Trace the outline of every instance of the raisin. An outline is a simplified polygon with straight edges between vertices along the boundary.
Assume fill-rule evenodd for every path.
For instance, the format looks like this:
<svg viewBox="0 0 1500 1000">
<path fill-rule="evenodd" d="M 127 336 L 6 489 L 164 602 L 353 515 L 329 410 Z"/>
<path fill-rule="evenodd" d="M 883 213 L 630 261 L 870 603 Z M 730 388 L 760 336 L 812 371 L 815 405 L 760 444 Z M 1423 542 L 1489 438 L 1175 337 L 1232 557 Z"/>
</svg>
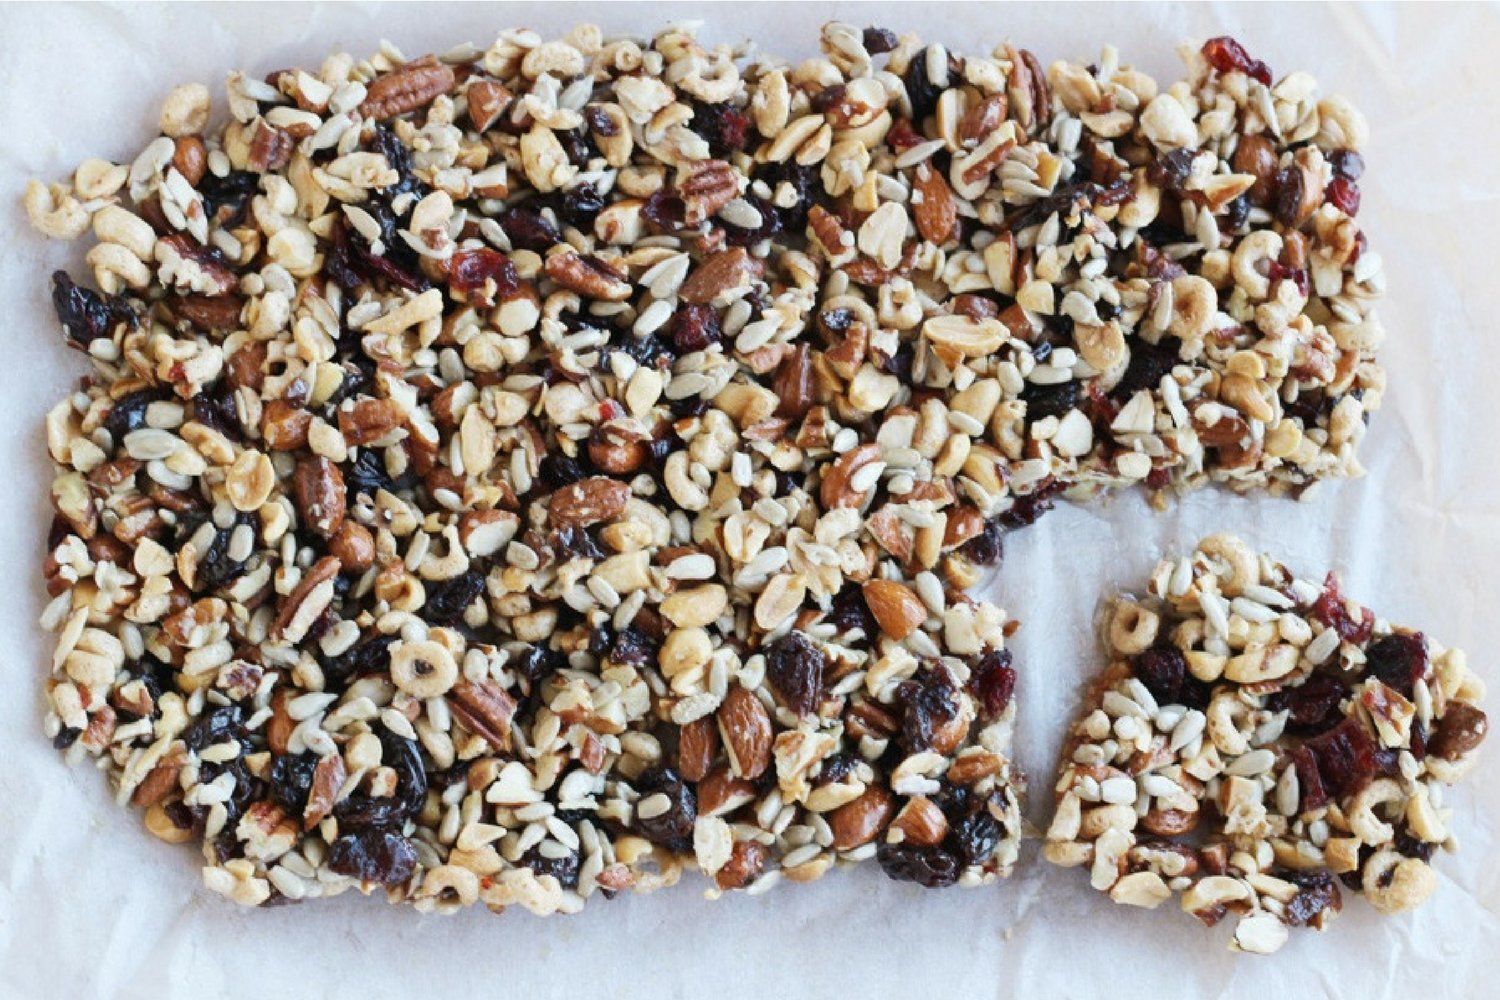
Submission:
<svg viewBox="0 0 1500 1000">
<path fill-rule="evenodd" d="M 1376 753 L 1377 747 L 1363 726 L 1356 718 L 1348 717 L 1338 725 L 1324 733 L 1307 741 L 1306 746 L 1312 753 L 1323 785 L 1334 795 L 1345 795 L 1361 788 L 1379 769 Z"/>
<path fill-rule="evenodd" d="M 887 876 L 898 881 L 911 881 L 928 888 L 949 887 L 958 881 L 962 866 L 956 856 L 940 847 L 925 848 L 912 845 L 881 843 L 876 852 L 878 862 Z"/>
<path fill-rule="evenodd" d="M 532 645 L 525 652 L 511 661 L 516 671 L 526 682 L 528 693 L 535 692 L 546 679 L 567 666 L 567 659 L 562 653 L 543 646 Z"/>
<path fill-rule="evenodd" d="M 244 437 L 244 428 L 240 418 L 233 387 L 224 379 L 201 388 L 190 402 L 190 415 L 193 420 L 220 433 L 232 441 L 241 441 Z"/>
<path fill-rule="evenodd" d="M 720 224 L 724 230 L 726 243 L 733 246 L 747 247 L 778 235 L 782 230 L 781 214 L 775 206 L 755 195 L 747 193 L 742 199 L 757 211 L 761 220 L 760 226 L 753 228 L 747 228 L 732 224 L 721 219 Z"/>
<path fill-rule="evenodd" d="M 259 188 L 259 175 L 249 171 L 232 170 L 221 177 L 208 171 L 196 187 L 203 199 L 206 214 L 225 228 L 232 227 L 240 222 L 251 197 Z"/>
<path fill-rule="evenodd" d="M 561 144 L 570 163 L 580 169 L 587 168 L 591 158 L 598 153 L 585 129 L 560 130 L 553 132 Z"/>
<path fill-rule="evenodd" d="M 890 52 L 898 45 L 897 35 L 889 29 L 874 27 L 869 27 L 863 30 L 862 39 L 865 50 L 871 55 L 877 55 Z"/>
<path fill-rule="evenodd" d="M 1180 651 L 1171 647 L 1154 647 L 1132 657 L 1132 667 L 1135 675 L 1160 703 L 1171 703 L 1176 701 L 1187 673 L 1186 659 Z"/>
<path fill-rule="evenodd" d="M 539 846 L 531 849 L 521 856 L 520 862 L 530 868 L 537 876 L 552 875 L 564 889 L 577 888 L 581 860 L 578 851 L 572 851 L 560 857 L 550 857 L 543 854 Z"/>
<path fill-rule="evenodd" d="M 930 49 L 924 49 L 912 56 L 903 80 L 912 111 L 911 118 L 917 124 L 934 113 L 942 90 L 931 81 L 927 68 Z"/>
<path fill-rule="evenodd" d="M 1140 340 L 1131 344 L 1130 357 L 1123 375 L 1112 393 L 1117 398 L 1122 399 L 1138 391 L 1154 391 L 1159 387 L 1162 378 L 1170 374 L 1178 361 L 1179 339 L 1169 337 L 1154 345 Z"/>
<path fill-rule="evenodd" d="M 1276 192 L 1273 208 L 1273 214 L 1277 222 L 1287 227 L 1293 227 L 1297 224 L 1305 194 L 1306 183 L 1302 171 L 1294 165 L 1281 169 L 1276 176 Z"/>
<path fill-rule="evenodd" d="M 789 160 L 783 163 L 771 163 L 756 169 L 755 179 L 765 182 L 775 196 L 781 184 L 790 184 L 796 196 L 791 205 L 786 207 L 776 206 L 782 229 L 788 232 L 800 232 L 806 227 L 809 210 L 814 202 L 814 192 L 821 189 L 821 183 L 814 168 Z"/>
<path fill-rule="evenodd" d="M 579 459 L 559 453 L 547 453 L 540 462 L 539 480 L 549 490 L 554 490 L 587 478 L 588 474 Z"/>
<path fill-rule="evenodd" d="M 1228 36 L 1219 36 L 1205 41 L 1201 52 L 1213 68 L 1221 74 L 1239 70 L 1266 86 L 1271 86 L 1272 74 L 1264 62 L 1252 59 L 1240 43 Z"/>
<path fill-rule="evenodd" d="M 375 448 L 366 448 L 361 450 L 354 461 L 342 472 L 350 505 L 362 494 L 372 498 L 380 490 L 394 491 L 396 484 L 386 469 L 384 458 L 381 451 Z"/>
<path fill-rule="evenodd" d="M 165 391 L 157 389 L 143 389 L 126 395 L 115 401 L 104 422 L 104 427 L 110 434 L 113 441 L 119 445 L 127 434 L 144 426 L 147 408 L 151 403 L 167 399 L 168 395 Z"/>
<path fill-rule="evenodd" d="M 1243 231 L 1249 222 L 1250 201 L 1247 193 L 1240 195 L 1231 201 L 1227 207 L 1225 219 L 1225 227 L 1228 231 L 1237 233 Z M 1103 316 L 1102 308 L 1099 315 Z"/>
<path fill-rule="evenodd" d="M 1318 673 L 1296 687 L 1284 688 L 1271 697 L 1269 704 L 1274 710 L 1289 710 L 1288 727 L 1293 732 L 1315 733 L 1324 731 L 1337 723 L 1339 706 L 1346 694 L 1346 688 L 1336 677 Z"/>
<path fill-rule="evenodd" d="M 946 670 L 927 670 L 916 680 L 903 686 L 906 691 L 902 728 L 901 745 L 908 754 L 920 753 L 931 748 L 937 734 L 957 718 L 961 709 L 956 687 Z"/>
<path fill-rule="evenodd" d="M 980 865 L 990 858 L 1004 835 L 1004 826 L 990 814 L 987 808 L 982 808 L 962 817 L 952 825 L 945 844 L 964 865 Z"/>
<path fill-rule="evenodd" d="M 592 232 L 596 216 L 604 209 L 606 203 L 604 198 L 592 184 L 580 183 L 568 191 L 562 196 L 558 211 L 559 216 L 570 225 L 587 232 Z"/>
<path fill-rule="evenodd" d="M 1321 869 L 1280 872 L 1278 876 L 1297 885 L 1300 890 L 1285 907 L 1284 916 L 1286 922 L 1293 926 L 1306 926 L 1325 910 L 1336 912 L 1342 909 L 1342 898 L 1337 882 L 1329 871 Z"/>
<path fill-rule="evenodd" d="M 1156 186 L 1180 195 L 1192 173 L 1192 166 L 1197 150 L 1189 147 L 1183 147 L 1172 151 L 1153 160 L 1148 167 L 1147 174 L 1149 181 Z"/>
<path fill-rule="evenodd" d="M 1482 742 L 1487 734 L 1488 722 L 1486 712 L 1467 702 L 1454 700 L 1449 702 L 1429 742 L 1428 749 L 1431 754 L 1446 760 L 1456 760 L 1473 750 Z"/>
<path fill-rule="evenodd" d="M 230 739 L 241 740 L 243 745 L 242 710 L 237 704 L 218 708 L 199 718 L 184 732 L 183 738 L 187 749 L 197 752 Z"/>
<path fill-rule="evenodd" d="M 670 767 L 657 767 L 645 771 L 637 781 L 642 801 L 657 794 L 665 795 L 669 803 L 667 810 L 648 818 L 639 816 L 639 800 L 634 826 L 649 840 L 675 851 L 688 851 L 692 849 L 693 830 L 697 815 L 697 803 L 695 790 Z"/>
<path fill-rule="evenodd" d="M 826 666 L 826 655 L 804 632 L 793 630 L 775 640 L 765 651 L 767 680 L 785 705 L 797 715 L 807 715 L 815 709 L 822 697 L 823 676 Z"/>
<path fill-rule="evenodd" d="M 989 519 L 978 535 L 964 543 L 960 548 L 960 553 L 974 565 L 991 566 L 998 564 L 1003 557 L 1003 527 L 997 519 Z"/>
<path fill-rule="evenodd" d="M 623 338 L 621 349 L 639 364 L 646 367 L 662 367 L 671 363 L 674 358 L 673 352 L 654 334 L 649 334 L 643 337 L 628 333 Z"/>
<path fill-rule="evenodd" d="M 334 810 L 341 830 L 357 830 L 398 827 L 418 813 L 426 802 L 427 779 L 417 744 L 386 729 L 378 733 L 382 746 L 382 765 L 392 768 L 397 778 L 396 794 L 377 797 L 359 793 L 347 797 L 338 803 Z"/>
<path fill-rule="evenodd" d="M 442 626 L 456 626 L 462 622 L 465 612 L 484 591 L 486 575 L 481 569 L 472 566 L 469 570 L 447 581 L 428 583 L 426 601 L 420 612 L 422 618 L 430 624 Z"/>
<path fill-rule="evenodd" d="M 53 738 L 52 744 L 55 749 L 63 750 L 72 746 L 82 734 L 82 729 L 75 727 L 63 726 Z"/>
<path fill-rule="evenodd" d="M 1035 488 L 1031 493 L 1015 496 L 1011 508 L 999 515 L 999 521 L 1004 527 L 1013 529 L 1028 526 L 1037 520 L 1053 506 L 1052 498 L 1062 490 L 1061 484 L 1054 481 Z"/>
<path fill-rule="evenodd" d="M 116 305 L 98 293 L 76 285 L 65 271 L 59 270 L 52 274 L 53 288 L 52 299 L 55 312 L 70 341 L 76 345 L 85 348 L 95 340 L 109 338 L 114 324 L 130 315 L 120 299 Z"/>
<path fill-rule="evenodd" d="M 675 234 L 683 231 L 685 227 L 686 206 L 683 200 L 672 187 L 663 187 L 652 193 L 647 199 L 641 210 L 642 215 L 657 232 L 668 234 Z"/>
<path fill-rule="evenodd" d="M 561 237 L 556 227 L 537 212 L 523 207 L 512 207 L 502 212 L 498 221 L 514 248 L 543 253 L 558 243 Z"/>
<path fill-rule="evenodd" d="M 1017 677 L 1011 652 L 1007 650 L 988 650 L 971 667 L 968 687 L 986 715 L 992 717 L 997 716 L 1004 712 L 1012 699 Z"/>
<path fill-rule="evenodd" d="M 1397 830 L 1393 841 L 1393 845 L 1399 854 L 1426 862 L 1430 860 L 1434 852 L 1436 845 L 1430 842 L 1424 841 L 1412 834 L 1410 830 L 1404 827 Z"/>
<path fill-rule="evenodd" d="M 217 530 L 211 543 L 199 561 L 192 589 L 195 593 L 216 590 L 235 579 L 245 564 L 233 559 L 229 553 L 232 530 Z M 197 524 L 189 523 L 196 532 Z M 187 532 L 183 537 L 190 537 L 193 532 Z M 197 523 L 203 523 L 201 518 Z"/>
<path fill-rule="evenodd" d="M 720 321 L 716 310 L 710 305 L 685 304 L 679 308 L 672 321 L 671 332 L 673 343 L 678 353 L 683 354 L 700 351 L 720 341 L 721 335 Z"/>
<path fill-rule="evenodd" d="M 269 776 L 271 798 L 291 815 L 300 816 L 305 809 L 319 758 L 316 754 L 309 751 L 294 755 L 288 754 L 277 757 L 271 765 Z"/>
<path fill-rule="evenodd" d="M 814 785 L 820 787 L 840 782 L 846 777 L 853 772 L 858 763 L 858 759 L 854 754 L 847 752 L 839 752 L 831 755 L 823 759 L 819 770 L 813 781 Z"/>
<path fill-rule="evenodd" d="M 1415 683 L 1425 675 L 1429 663 L 1425 636 L 1421 632 L 1409 634 L 1390 634 L 1377 639 L 1366 648 L 1366 673 L 1377 678 L 1388 686 L 1410 699 L 1413 695 Z"/>
<path fill-rule="evenodd" d="M 414 174 L 411 151 L 392 130 L 381 124 L 375 125 L 372 143 L 373 151 L 380 153 L 385 159 L 389 167 L 398 174 L 398 181 L 381 192 L 388 198 L 393 199 L 399 195 L 411 192 L 417 192 L 426 189 Z"/>
<path fill-rule="evenodd" d="M 1021 398 L 1027 405 L 1026 415 L 1028 422 L 1035 422 L 1050 416 L 1060 419 L 1078 405 L 1079 385 L 1077 381 L 1070 380 L 1053 385 L 1046 385 L 1035 383 L 1028 384 L 1021 394 Z"/>
<path fill-rule="evenodd" d="M 1334 151 L 1328 155 L 1328 161 L 1335 177 L 1344 178 L 1350 181 L 1358 181 L 1364 172 L 1365 166 L 1363 158 L 1359 153 L 1351 149 L 1341 148 Z"/>
<path fill-rule="evenodd" d="M 693 113 L 687 127 L 707 141 L 712 157 L 722 158 L 745 147 L 750 131 L 750 119 L 743 111 L 727 103 L 710 104 L 697 101 L 692 102 Z"/>
<path fill-rule="evenodd" d="M 1360 205 L 1360 191 L 1358 185 L 1347 177 L 1337 176 L 1329 183 L 1325 190 L 1325 199 L 1345 214 L 1351 217 L 1357 216 Z"/>
<path fill-rule="evenodd" d="M 341 689 L 357 678 L 386 671 L 389 667 L 391 646 L 396 640 L 395 636 L 378 635 L 349 649 L 337 656 L 326 658 L 322 663 L 325 685 L 330 688 Z"/>
<path fill-rule="evenodd" d="M 877 635 L 877 622 L 869 608 L 860 585 L 852 582 L 846 582 L 832 600 L 830 609 L 824 619 L 830 623 L 842 634 L 856 628 L 862 629 L 867 639 Z"/>
<path fill-rule="evenodd" d="M 409 880 L 416 870 L 417 854 L 410 840 L 387 830 L 367 829 L 342 835 L 331 845 L 328 863 L 331 870 L 339 874 L 388 886 L 401 884 Z"/>
<path fill-rule="evenodd" d="M 1360 606 L 1358 622 L 1353 616 L 1346 601 L 1340 591 L 1338 579 L 1330 572 L 1326 577 L 1323 591 L 1310 610 L 1312 616 L 1326 627 L 1333 628 L 1344 641 L 1361 644 L 1369 640 L 1374 625 L 1375 615 L 1368 609 Z"/>
</svg>

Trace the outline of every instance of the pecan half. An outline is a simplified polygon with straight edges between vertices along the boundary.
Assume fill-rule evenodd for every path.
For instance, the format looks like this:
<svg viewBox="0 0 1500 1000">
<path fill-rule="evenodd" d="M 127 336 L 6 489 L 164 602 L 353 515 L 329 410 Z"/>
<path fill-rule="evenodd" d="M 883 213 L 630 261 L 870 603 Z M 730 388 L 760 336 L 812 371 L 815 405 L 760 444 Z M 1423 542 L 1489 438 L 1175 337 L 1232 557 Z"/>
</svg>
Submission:
<svg viewBox="0 0 1500 1000">
<path fill-rule="evenodd" d="M 450 707 L 453 713 L 467 729 L 484 739 L 500 752 L 509 753 L 511 749 L 511 721 L 517 709 L 516 699 L 489 678 L 475 681 L 465 679 L 452 688 L 448 694 Z"/>
<path fill-rule="evenodd" d="M 429 56 L 396 69 L 375 79 L 368 85 L 366 97 L 359 107 L 360 113 L 366 117 L 381 120 L 410 112 L 429 105 L 434 99 L 452 89 L 456 79 L 453 69 L 436 61 L 434 57 Z"/>
</svg>

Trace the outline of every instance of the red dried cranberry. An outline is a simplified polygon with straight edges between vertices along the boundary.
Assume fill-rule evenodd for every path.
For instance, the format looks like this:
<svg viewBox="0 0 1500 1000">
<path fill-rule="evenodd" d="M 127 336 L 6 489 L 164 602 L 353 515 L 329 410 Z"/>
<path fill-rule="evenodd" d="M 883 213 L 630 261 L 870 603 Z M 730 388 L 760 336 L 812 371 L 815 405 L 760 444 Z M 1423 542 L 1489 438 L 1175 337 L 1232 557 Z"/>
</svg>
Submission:
<svg viewBox="0 0 1500 1000">
<path fill-rule="evenodd" d="M 495 250 L 486 247 L 459 251 L 453 255 L 449 271 L 450 288 L 467 300 L 476 293 L 482 293 L 487 287 L 488 282 L 493 281 L 495 285 L 495 297 L 506 298 L 514 294 L 519 287 L 519 277 L 513 264 L 507 256 Z M 485 295 L 486 303 L 495 300 Z"/>
<path fill-rule="evenodd" d="M 952 885 L 958 881 L 962 866 L 954 855 L 940 847 L 925 848 L 907 844 L 891 844 L 883 842 L 877 847 L 876 855 L 878 862 L 887 876 L 898 881 L 912 881 L 928 888 L 939 888 Z"/>
<path fill-rule="evenodd" d="M 682 198 L 671 187 L 663 187 L 652 193 L 647 199 L 642 209 L 642 215 L 651 226 L 660 233 L 673 234 L 681 232 L 685 227 L 686 206 Z"/>
<path fill-rule="evenodd" d="M 826 666 L 826 655 L 804 632 L 793 630 L 775 640 L 765 651 L 767 681 L 786 706 L 797 715 L 807 715 L 815 709 L 822 697 L 823 676 Z"/>
<path fill-rule="evenodd" d="M 1388 686 L 1409 698 L 1413 695 L 1415 683 L 1425 675 L 1428 665 L 1428 656 L 1425 636 L 1421 632 L 1406 634 L 1390 634 L 1374 641 L 1365 650 L 1367 675 L 1376 677 Z"/>
<path fill-rule="evenodd" d="M 1307 741 L 1306 746 L 1312 753 L 1317 763 L 1317 770 L 1328 790 L 1335 795 L 1344 795 L 1359 790 L 1379 769 L 1376 753 L 1377 747 L 1362 724 L 1355 717 L 1347 717 L 1339 725 L 1323 734 Z"/>
<path fill-rule="evenodd" d="M 1316 757 L 1308 747 L 1302 745 L 1289 752 L 1297 774 L 1299 785 L 1299 807 L 1301 811 L 1310 811 L 1320 808 L 1328 803 L 1329 797 L 1321 776 Z"/>
<path fill-rule="evenodd" d="M 1180 651 L 1172 647 L 1154 647 L 1136 655 L 1132 660 L 1134 674 L 1160 703 L 1171 703 L 1177 699 L 1187 672 L 1186 659 Z"/>
<path fill-rule="evenodd" d="M 1360 205 L 1360 191 L 1357 184 L 1349 178 L 1337 176 L 1326 186 L 1324 198 L 1345 214 L 1351 217 L 1357 216 Z"/>
<path fill-rule="evenodd" d="M 1237 71 L 1243 72 L 1267 86 L 1272 83 L 1272 75 L 1265 63 L 1252 59 L 1240 43 L 1228 36 L 1219 36 L 1206 41 L 1201 52 L 1217 72 L 1226 73 Z"/>
<path fill-rule="evenodd" d="M 671 330 L 673 343 L 678 353 L 684 354 L 703 350 L 719 341 L 721 337 L 720 321 L 717 311 L 710 305 L 685 304 L 679 308 L 673 319 Z"/>
<path fill-rule="evenodd" d="M 1333 151 L 1328 157 L 1328 161 L 1333 172 L 1336 177 L 1346 178 L 1351 181 L 1357 181 L 1363 174 L 1365 167 L 1363 157 L 1357 152 L 1351 149 L 1342 148 Z"/>
<path fill-rule="evenodd" d="M 971 665 L 968 687 L 986 716 L 995 717 L 1004 712 L 1012 698 L 1017 678 L 1010 650 L 989 650 Z"/>
<path fill-rule="evenodd" d="M 1369 609 L 1360 607 L 1357 622 L 1352 616 L 1348 608 L 1348 603 L 1340 592 L 1338 581 L 1334 574 L 1330 573 L 1326 577 L 1323 591 L 1311 610 L 1312 616 L 1326 627 L 1335 629 L 1344 641 L 1361 644 L 1369 640 L 1374 625 L 1375 616 Z"/>
<path fill-rule="evenodd" d="M 1269 263 L 1268 272 L 1268 278 L 1272 283 L 1284 280 L 1291 280 L 1305 298 L 1310 292 L 1308 269 L 1287 267 L 1274 260 Z"/>
<path fill-rule="evenodd" d="M 1271 698 L 1271 705 L 1277 710 L 1285 709 L 1289 711 L 1288 725 L 1290 729 L 1308 732 L 1322 732 L 1335 723 L 1339 705 L 1347 692 L 1345 685 L 1334 676 L 1318 673 L 1296 687 L 1284 688 Z"/>
</svg>

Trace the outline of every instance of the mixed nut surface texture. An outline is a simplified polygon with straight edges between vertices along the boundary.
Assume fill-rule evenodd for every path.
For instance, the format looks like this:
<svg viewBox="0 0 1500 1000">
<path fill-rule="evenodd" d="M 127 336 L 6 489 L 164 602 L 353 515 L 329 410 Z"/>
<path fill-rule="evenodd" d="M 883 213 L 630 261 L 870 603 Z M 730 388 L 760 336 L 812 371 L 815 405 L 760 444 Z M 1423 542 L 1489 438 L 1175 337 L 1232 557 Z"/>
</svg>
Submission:
<svg viewBox="0 0 1500 1000">
<path fill-rule="evenodd" d="M 1019 853 L 1023 778 L 1009 759 L 1018 684 L 1006 611 L 966 593 L 1001 557 L 1002 535 L 1068 500 L 1138 483 L 1156 500 L 1206 485 L 1300 497 L 1323 479 L 1360 475 L 1356 449 L 1385 384 L 1376 360 L 1381 264 L 1357 225 L 1364 118 L 1301 71 L 1278 79 L 1228 37 L 1184 50 L 1187 78 L 1162 87 L 1106 49 L 1094 63 L 1052 63 L 1010 45 L 968 57 L 885 29 L 826 25 L 819 57 L 794 64 L 668 28 L 647 42 L 580 27 L 558 40 L 507 30 L 491 45 L 409 60 L 394 49 L 228 81 L 224 99 L 193 83 L 169 93 L 157 135 L 131 164 L 86 160 L 66 183 L 28 185 L 25 208 L 47 236 L 96 238 L 85 259 L 92 283 L 54 274 L 56 315 L 89 371 L 45 420 L 54 473 L 43 626 L 58 634 L 47 692 L 47 733 L 70 760 L 92 759 L 159 838 L 199 846 L 208 887 L 246 905 L 376 890 L 425 910 L 518 904 L 543 915 L 703 872 L 713 893 L 815 880 L 835 865 L 870 860 L 893 878 L 932 887 L 985 884 L 1010 874 Z M 1269 562 L 1210 544 L 1113 618 L 1110 670 L 1068 753 L 1046 852 L 1125 902 L 1158 902 L 1175 890 L 1200 917 L 1240 910 L 1239 946 L 1275 944 L 1263 917 L 1318 925 L 1338 908 L 1337 874 L 1354 876 L 1381 908 L 1426 892 L 1430 847 L 1446 839 L 1438 785 L 1461 772 L 1485 726 L 1462 656 L 1353 613 Z M 1183 846 L 1200 812 L 1209 840 Z"/>
</svg>

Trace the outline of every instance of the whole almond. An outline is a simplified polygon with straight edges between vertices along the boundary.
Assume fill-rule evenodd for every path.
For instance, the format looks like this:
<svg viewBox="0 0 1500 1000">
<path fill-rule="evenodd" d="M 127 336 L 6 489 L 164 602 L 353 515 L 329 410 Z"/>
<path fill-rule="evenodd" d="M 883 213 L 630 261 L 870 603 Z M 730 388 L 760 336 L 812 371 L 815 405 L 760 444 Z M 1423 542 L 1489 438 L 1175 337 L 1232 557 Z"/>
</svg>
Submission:
<svg viewBox="0 0 1500 1000">
<path fill-rule="evenodd" d="M 753 781 L 764 773 L 771 760 L 772 728 L 769 714 L 761 701 L 747 689 L 737 686 L 729 692 L 718 712 L 718 728 L 729 754 L 732 773 Z"/>
<path fill-rule="evenodd" d="M 954 234 L 957 223 L 956 206 L 948 183 L 941 173 L 924 162 L 918 168 L 914 176 L 913 192 L 917 197 L 913 197 L 914 220 L 918 231 L 923 238 L 937 245 L 945 244 Z"/>
<path fill-rule="evenodd" d="M 731 812 L 753 801 L 756 796 L 756 786 L 748 780 L 731 774 L 726 763 L 716 764 L 697 786 L 697 803 L 699 816 L 716 816 Z"/>
<path fill-rule="evenodd" d="M 379 120 L 403 114 L 425 106 L 453 87 L 456 79 L 453 69 L 429 57 L 398 68 L 371 81 L 368 87 L 365 101 L 358 108 L 365 117 Z"/>
<path fill-rule="evenodd" d="M 338 410 L 338 423 L 347 445 L 360 446 L 379 440 L 402 423 L 403 415 L 400 406 L 391 399 L 362 399 L 351 408 Z"/>
<path fill-rule="evenodd" d="M 729 860 L 714 875 L 717 888 L 724 890 L 743 888 L 753 882 L 762 872 L 769 852 L 765 845 L 753 840 L 735 842 Z"/>
<path fill-rule="evenodd" d="M 911 589 L 895 581 L 881 579 L 869 581 L 863 585 L 863 594 L 867 605 L 885 634 L 896 640 L 904 639 L 919 627 L 927 616 L 927 607 Z"/>
<path fill-rule="evenodd" d="M 293 478 L 293 489 L 296 506 L 301 525 L 325 540 L 334 536 L 344 523 L 346 512 L 346 493 L 342 474 L 337 465 L 322 456 L 312 455 L 299 459 Z"/>
<path fill-rule="evenodd" d="M 942 842 L 948 831 L 948 822 L 940 808 L 925 796 L 918 796 L 909 800 L 896 817 L 892 825 L 903 832 L 906 842 L 922 846 L 932 846 Z"/>
<path fill-rule="evenodd" d="M 684 779 L 691 782 L 701 782 L 708 774 L 717 758 L 720 745 L 719 731 L 713 716 L 704 716 L 681 727 L 678 744 L 678 770 Z"/>
<path fill-rule="evenodd" d="M 857 798 L 843 805 L 828 815 L 828 822 L 833 834 L 832 848 L 841 851 L 851 850 L 870 842 L 883 831 L 890 821 L 894 810 L 891 793 L 884 786 L 872 785 Z"/>
<path fill-rule="evenodd" d="M 764 265 L 752 256 L 742 247 L 734 247 L 712 255 L 691 274 L 680 288 L 679 295 L 684 302 L 700 305 L 709 304 L 726 292 L 746 285 L 761 274 Z"/>
<path fill-rule="evenodd" d="M 616 517 L 623 511 L 631 494 L 630 484 L 605 477 L 591 477 L 562 487 L 553 494 L 548 504 L 549 520 L 554 527 L 572 527 L 587 526 Z"/>
</svg>

